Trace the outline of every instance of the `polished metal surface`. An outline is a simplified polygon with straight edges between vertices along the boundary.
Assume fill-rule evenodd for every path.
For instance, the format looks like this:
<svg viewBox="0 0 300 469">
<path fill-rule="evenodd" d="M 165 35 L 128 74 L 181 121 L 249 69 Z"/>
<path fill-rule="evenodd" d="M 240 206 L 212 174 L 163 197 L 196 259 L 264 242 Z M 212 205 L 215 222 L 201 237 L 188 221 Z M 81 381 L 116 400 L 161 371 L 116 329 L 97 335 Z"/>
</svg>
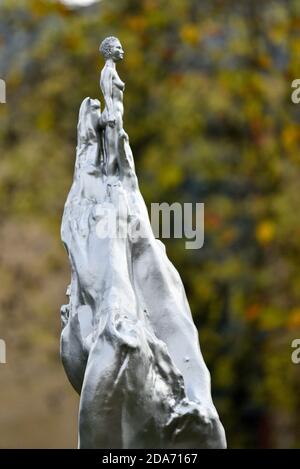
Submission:
<svg viewBox="0 0 300 469">
<path fill-rule="evenodd" d="M 62 325 L 61 344 L 61 357 L 67 376 L 80 397 L 79 422 L 79 448 L 222 448 L 226 446 L 225 434 L 211 397 L 210 376 L 200 350 L 197 331 L 195 327 L 180 276 L 168 258 L 163 244 L 154 238 L 147 210 L 139 188 L 128 136 L 123 128 L 123 94 L 125 85 L 119 77 L 116 68 L 117 61 L 122 60 L 124 52 L 118 39 L 110 37 L 102 42 L 100 49 L 105 59 L 105 65 L 101 73 L 100 84 L 106 106 L 102 113 L 98 99 L 85 98 L 80 107 L 74 180 L 66 202 L 62 221 L 61 234 L 71 265 L 71 282 L 67 290 L 69 303 L 61 308 Z M 118 226 L 123 228 L 121 235 L 113 236 L 103 229 L 109 225 L 112 213 L 116 215 Z M 132 233 L 143 233 L 133 237 Z"/>
</svg>

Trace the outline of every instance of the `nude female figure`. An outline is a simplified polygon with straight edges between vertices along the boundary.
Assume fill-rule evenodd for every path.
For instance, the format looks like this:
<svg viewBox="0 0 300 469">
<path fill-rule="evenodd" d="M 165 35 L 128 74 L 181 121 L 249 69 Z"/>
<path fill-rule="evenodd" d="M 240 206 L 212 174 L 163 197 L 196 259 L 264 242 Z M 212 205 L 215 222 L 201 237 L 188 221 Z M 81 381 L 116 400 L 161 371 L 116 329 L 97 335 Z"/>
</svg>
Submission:
<svg viewBox="0 0 300 469">
<path fill-rule="evenodd" d="M 116 174 L 119 166 L 118 155 L 118 145 L 120 136 L 124 134 L 123 125 L 123 92 L 126 84 L 120 78 L 116 69 L 116 63 L 124 58 L 124 52 L 121 43 L 117 38 L 111 36 L 105 39 L 101 44 L 99 50 L 105 58 L 105 65 L 101 72 L 100 81 L 100 87 L 104 96 L 105 106 L 103 113 L 101 117 L 102 123 L 105 127 L 103 132 L 104 136 L 103 142 L 104 158 L 104 169 L 107 175 L 111 175 Z"/>
</svg>

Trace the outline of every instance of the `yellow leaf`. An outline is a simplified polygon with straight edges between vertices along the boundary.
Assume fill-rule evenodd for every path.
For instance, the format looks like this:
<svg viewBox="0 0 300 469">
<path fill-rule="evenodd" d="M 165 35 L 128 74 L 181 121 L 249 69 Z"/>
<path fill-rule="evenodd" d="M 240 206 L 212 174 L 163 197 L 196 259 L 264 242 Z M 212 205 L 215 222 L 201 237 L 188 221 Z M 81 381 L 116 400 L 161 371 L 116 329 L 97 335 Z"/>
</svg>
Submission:
<svg viewBox="0 0 300 469">
<path fill-rule="evenodd" d="M 266 220 L 259 223 L 256 228 L 256 237 L 259 242 L 263 245 L 266 245 L 270 243 L 274 237 L 275 233 L 275 226 L 273 222 L 268 220 Z"/>
<path fill-rule="evenodd" d="M 186 24 L 181 28 L 180 32 L 180 36 L 182 40 L 182 41 L 194 46 L 198 44 L 200 35 L 199 32 L 199 28 L 194 24 Z"/>
<path fill-rule="evenodd" d="M 297 125 L 292 124 L 284 128 L 282 133 L 282 137 L 283 141 L 284 144 L 287 149 L 292 149 L 297 142 L 299 142 L 300 138 L 300 133 Z"/>
<path fill-rule="evenodd" d="M 300 307 L 295 307 L 290 313 L 287 324 L 289 328 L 295 328 L 300 327 Z"/>
</svg>

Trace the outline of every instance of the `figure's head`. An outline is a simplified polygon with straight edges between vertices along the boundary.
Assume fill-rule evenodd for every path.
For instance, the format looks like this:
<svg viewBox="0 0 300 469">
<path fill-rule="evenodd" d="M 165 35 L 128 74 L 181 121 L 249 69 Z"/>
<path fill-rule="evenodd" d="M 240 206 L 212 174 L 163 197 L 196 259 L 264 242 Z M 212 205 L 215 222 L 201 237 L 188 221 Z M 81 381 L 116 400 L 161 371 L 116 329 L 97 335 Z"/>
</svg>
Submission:
<svg viewBox="0 0 300 469">
<path fill-rule="evenodd" d="M 110 59 L 111 59 L 115 62 L 122 60 L 124 56 L 124 52 L 121 44 L 118 38 L 111 36 L 106 38 L 105 38 L 100 45 L 99 50 L 102 54 L 104 56 L 105 60 Z"/>
</svg>

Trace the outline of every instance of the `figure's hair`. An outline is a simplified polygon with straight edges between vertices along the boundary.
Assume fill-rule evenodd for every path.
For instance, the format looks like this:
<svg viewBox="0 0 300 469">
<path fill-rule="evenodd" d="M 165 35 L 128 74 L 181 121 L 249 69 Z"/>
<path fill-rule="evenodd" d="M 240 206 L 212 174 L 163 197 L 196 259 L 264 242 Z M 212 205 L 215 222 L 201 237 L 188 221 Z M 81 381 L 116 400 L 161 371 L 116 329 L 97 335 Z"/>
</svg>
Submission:
<svg viewBox="0 0 300 469">
<path fill-rule="evenodd" d="M 100 45 L 99 50 L 103 55 L 105 59 L 108 59 L 111 55 L 111 50 L 112 46 L 115 42 L 119 42 L 119 39 L 113 36 L 108 36 L 110 37 L 107 37 L 102 41 Z"/>
</svg>

